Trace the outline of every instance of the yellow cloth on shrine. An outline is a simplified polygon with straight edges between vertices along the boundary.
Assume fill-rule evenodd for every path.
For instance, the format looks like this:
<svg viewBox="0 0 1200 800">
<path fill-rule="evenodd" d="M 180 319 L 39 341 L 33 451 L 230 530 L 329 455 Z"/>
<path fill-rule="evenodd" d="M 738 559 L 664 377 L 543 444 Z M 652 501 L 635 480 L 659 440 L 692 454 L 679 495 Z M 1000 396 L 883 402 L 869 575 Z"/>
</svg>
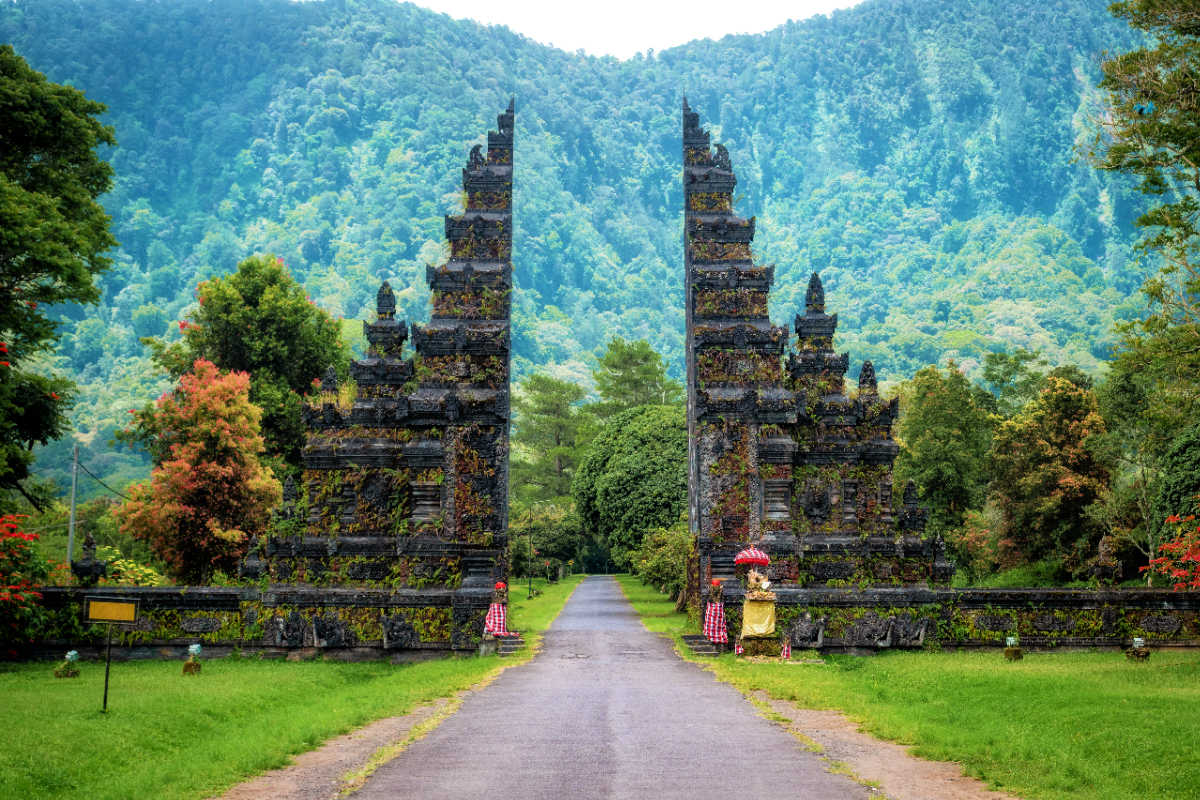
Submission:
<svg viewBox="0 0 1200 800">
<path fill-rule="evenodd" d="M 745 600 L 743 607 L 743 620 L 741 636 L 746 637 L 764 637 L 772 635 L 775 631 L 775 601 L 753 600 Z"/>
</svg>

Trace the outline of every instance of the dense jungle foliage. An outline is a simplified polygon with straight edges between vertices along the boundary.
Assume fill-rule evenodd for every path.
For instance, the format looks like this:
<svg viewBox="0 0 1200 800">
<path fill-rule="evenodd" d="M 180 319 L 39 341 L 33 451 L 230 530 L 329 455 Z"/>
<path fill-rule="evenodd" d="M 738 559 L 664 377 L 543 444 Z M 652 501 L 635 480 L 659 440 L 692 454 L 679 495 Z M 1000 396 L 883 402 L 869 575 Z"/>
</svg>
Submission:
<svg viewBox="0 0 1200 800">
<path fill-rule="evenodd" d="M 518 103 L 514 262 L 515 378 L 537 371 L 589 386 L 597 358 L 611 336 L 648 340 L 681 378 L 683 330 L 679 109 L 682 93 L 731 152 L 740 182 L 737 210 L 758 217 L 758 260 L 778 264 L 770 312 L 782 324 L 799 307 L 809 272 L 819 269 L 841 322 L 838 344 L 894 382 L 951 357 L 974 377 L 987 353 L 1023 347 L 1094 373 L 1116 343 L 1113 322 L 1142 314 L 1137 288 L 1154 264 L 1138 264 L 1131 224 L 1143 206 L 1128 177 L 1094 170 L 1077 153 L 1091 141 L 1103 98 L 1097 87 L 1102 52 L 1128 50 L 1141 40 L 1099 3 L 1065 0 L 968 3 L 961 0 L 870 0 L 852 9 L 754 34 L 700 42 L 623 61 L 561 52 L 510 32 L 383 0 L 251 1 L 17 0 L 0 5 L 0 36 L 36 69 L 105 103 L 119 146 L 102 151 L 115 170 L 114 190 L 102 198 L 119 241 L 98 307 L 62 306 L 63 341 L 47 364 L 80 383 L 73 421 L 89 468 L 117 486 L 149 469 L 140 455 L 109 444 L 124 414 L 169 386 L 138 338 L 179 336 L 175 323 L 193 312 L 197 283 L 229 272 L 255 251 L 277 253 L 316 302 L 337 317 L 366 318 L 380 280 L 391 280 L 403 315 L 419 321 L 429 314 L 423 265 L 444 259 L 442 216 L 460 209 L 458 168 L 512 94 Z M 42 450 L 36 472 L 67 486 L 71 439 L 65 438 Z"/>
</svg>

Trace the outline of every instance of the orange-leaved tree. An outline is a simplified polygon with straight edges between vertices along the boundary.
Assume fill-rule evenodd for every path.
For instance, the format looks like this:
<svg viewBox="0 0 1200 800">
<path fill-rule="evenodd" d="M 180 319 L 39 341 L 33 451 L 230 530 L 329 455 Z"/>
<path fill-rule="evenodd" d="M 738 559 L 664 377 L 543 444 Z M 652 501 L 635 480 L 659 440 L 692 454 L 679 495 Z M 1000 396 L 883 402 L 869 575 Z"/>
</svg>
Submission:
<svg viewBox="0 0 1200 800">
<path fill-rule="evenodd" d="M 176 388 L 160 397 L 154 407 L 136 412 L 136 424 L 154 435 L 161 458 L 152 471 L 150 482 L 132 487 L 130 499 L 116 511 L 121 530 L 148 542 L 176 578 L 187 583 L 203 583 L 217 571 L 233 572 L 251 537 L 266 527 L 271 509 L 281 501 L 281 486 L 259 459 L 265 448 L 260 429 L 260 410 L 249 401 L 249 376 L 243 372 L 222 373 L 211 361 L 196 359 L 191 372 L 182 375 Z"/>
<path fill-rule="evenodd" d="M 1051 558 L 1061 563 L 1065 573 L 1082 575 L 1096 560 L 1101 530 L 1084 512 L 1108 485 L 1111 465 L 1088 445 L 1088 439 L 1105 431 L 1093 391 L 1052 375 L 1047 377 L 1040 394 L 1014 417 L 999 424 L 991 445 L 992 475 L 990 493 L 1001 514 L 1001 543 L 1009 558 L 1032 562 Z"/>
</svg>

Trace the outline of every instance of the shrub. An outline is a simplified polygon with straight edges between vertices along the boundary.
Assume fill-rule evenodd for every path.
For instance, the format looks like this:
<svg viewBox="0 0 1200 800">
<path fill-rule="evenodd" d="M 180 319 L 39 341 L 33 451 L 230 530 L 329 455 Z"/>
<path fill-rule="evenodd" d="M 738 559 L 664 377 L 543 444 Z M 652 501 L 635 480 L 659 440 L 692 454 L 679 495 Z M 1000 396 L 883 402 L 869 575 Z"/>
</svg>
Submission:
<svg viewBox="0 0 1200 800">
<path fill-rule="evenodd" d="M 668 528 L 656 528 L 645 533 L 638 548 L 633 554 L 632 563 L 635 572 L 645 584 L 653 586 L 666 593 L 675 601 L 685 589 L 687 578 L 687 560 L 692 547 L 692 539 L 684 519 Z"/>
<path fill-rule="evenodd" d="M 1175 538 L 1161 545 L 1160 551 L 1163 555 L 1150 561 L 1149 566 L 1141 568 L 1168 577 L 1172 581 L 1174 590 L 1200 589 L 1200 526 L 1195 526 L 1196 517 L 1192 514 L 1182 518 L 1177 515 L 1171 515 L 1165 519 L 1167 524 L 1175 526 Z"/>
<path fill-rule="evenodd" d="M 0 517 L 0 654 L 10 658 L 18 656 L 21 649 L 33 639 L 46 614 L 40 604 L 41 594 L 33 588 L 43 583 L 50 569 L 32 544 L 38 539 L 36 534 L 22 532 L 21 525 L 24 515 L 8 514 Z"/>
<path fill-rule="evenodd" d="M 114 547 L 100 545 L 97 549 L 97 560 L 107 561 L 107 577 L 100 580 L 100 585 L 147 586 L 156 586 L 165 585 L 166 580 L 160 573 L 151 567 L 124 556 L 120 550 Z"/>
</svg>

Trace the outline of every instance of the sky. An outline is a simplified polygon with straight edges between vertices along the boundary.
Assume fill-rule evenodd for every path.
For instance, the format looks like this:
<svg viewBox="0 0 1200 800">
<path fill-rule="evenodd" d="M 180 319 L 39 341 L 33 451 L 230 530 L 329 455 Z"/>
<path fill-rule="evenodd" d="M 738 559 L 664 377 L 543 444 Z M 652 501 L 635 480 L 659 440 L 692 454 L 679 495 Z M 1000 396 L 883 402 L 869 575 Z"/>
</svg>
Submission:
<svg viewBox="0 0 1200 800">
<path fill-rule="evenodd" d="M 523 0 L 415 0 L 416 5 L 447 14 L 455 18 L 469 18 L 484 24 L 503 25 L 538 42 L 571 52 L 581 49 L 592 55 L 611 55 L 624 59 L 649 49 L 663 50 L 700 38 L 718 38 L 731 33 L 762 33 L 790 20 L 799 20 L 858 4 L 862 0 L 740 0 L 695 0 L 685 3 L 674 0 Z"/>
</svg>

